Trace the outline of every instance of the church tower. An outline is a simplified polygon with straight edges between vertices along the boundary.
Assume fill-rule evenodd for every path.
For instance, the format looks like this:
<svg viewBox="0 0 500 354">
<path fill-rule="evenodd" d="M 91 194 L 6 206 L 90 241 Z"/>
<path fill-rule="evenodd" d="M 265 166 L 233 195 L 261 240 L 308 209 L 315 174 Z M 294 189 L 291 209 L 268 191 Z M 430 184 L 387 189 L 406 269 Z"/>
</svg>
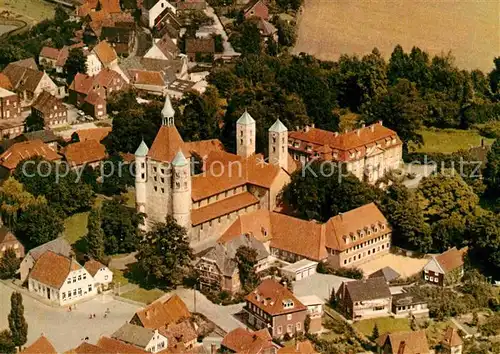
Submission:
<svg viewBox="0 0 500 354">
<path fill-rule="evenodd" d="M 173 217 L 179 225 L 185 227 L 189 233 L 191 226 L 191 181 L 190 166 L 189 162 L 185 157 L 181 150 L 179 150 L 171 163 L 172 167 L 173 181 Z"/>
<path fill-rule="evenodd" d="M 268 132 L 269 156 L 268 163 L 276 165 L 282 168 L 286 169 L 288 165 L 288 131 L 285 125 L 278 119 L 277 119 L 275 123 L 270 127 Z"/>
<path fill-rule="evenodd" d="M 164 106 L 161 112 L 162 120 L 162 125 L 167 126 L 174 126 L 174 121 L 175 111 L 171 103 L 169 95 L 167 95 L 165 101 Z"/>
<path fill-rule="evenodd" d="M 256 122 L 246 110 L 237 121 L 236 124 L 236 135 L 237 155 L 241 156 L 245 158 L 255 154 L 255 150 Z"/>
<path fill-rule="evenodd" d="M 135 152 L 135 178 L 136 200 L 136 208 L 137 212 L 144 213 L 145 211 L 147 199 L 146 187 L 147 179 L 147 172 L 146 157 L 149 150 L 143 139 L 138 148 Z"/>
</svg>

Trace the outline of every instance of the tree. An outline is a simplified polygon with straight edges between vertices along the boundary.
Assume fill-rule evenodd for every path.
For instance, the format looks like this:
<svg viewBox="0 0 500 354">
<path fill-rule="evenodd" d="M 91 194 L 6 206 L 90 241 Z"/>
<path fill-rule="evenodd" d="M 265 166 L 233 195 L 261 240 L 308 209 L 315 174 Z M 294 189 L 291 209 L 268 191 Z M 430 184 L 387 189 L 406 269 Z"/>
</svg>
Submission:
<svg viewBox="0 0 500 354">
<path fill-rule="evenodd" d="M 101 227 L 101 218 L 99 209 L 95 208 L 90 213 L 88 220 L 88 232 L 85 238 L 87 246 L 87 254 L 92 258 L 98 260 L 102 262 L 105 256 L 104 248 L 105 250 L 104 241 L 104 233 Z"/>
<path fill-rule="evenodd" d="M 74 48 L 69 51 L 69 54 L 63 69 L 66 75 L 66 79 L 68 84 L 72 82 L 74 78 L 77 73 L 86 73 L 87 67 L 86 58 L 81 48 Z"/>
<path fill-rule="evenodd" d="M 180 284 L 184 275 L 189 270 L 190 264 L 193 258 L 192 250 L 190 247 L 185 228 L 178 225 L 170 214 L 166 219 L 166 223 L 156 223 L 141 242 L 137 256 L 138 266 L 144 273 L 146 280 L 162 287 L 171 287 Z"/>
<path fill-rule="evenodd" d="M 180 102 L 183 107 L 182 114 L 177 121 L 177 125 L 180 133 L 185 141 L 196 141 L 217 138 L 219 135 L 219 118 L 218 114 L 219 106 L 219 97 L 217 91 L 212 88 L 208 88 L 206 92 L 202 95 L 195 93 L 187 93 Z"/>
<path fill-rule="evenodd" d="M 475 311 L 473 312 L 472 321 L 472 325 L 475 327 L 477 327 L 479 323 L 479 319 L 477 311 Z"/>
<path fill-rule="evenodd" d="M 100 193 L 108 196 L 119 195 L 126 192 L 129 186 L 134 186 L 135 181 L 131 173 L 129 164 L 125 164 L 123 158 L 119 155 L 113 155 L 102 162 L 102 173 L 100 177 L 102 177 L 101 182 L 97 187 Z"/>
<path fill-rule="evenodd" d="M 418 132 L 422 124 L 426 111 L 426 107 L 417 90 L 415 84 L 405 79 L 400 79 L 396 85 L 390 88 L 388 94 L 380 97 L 371 104 L 366 110 L 364 116 L 366 122 L 371 123 L 382 121 L 385 126 L 396 131 L 403 142 L 406 149 L 409 143 L 422 144 L 424 139 Z"/>
<path fill-rule="evenodd" d="M 56 212 L 50 207 L 45 204 L 29 206 L 21 215 L 15 226 L 15 234 L 21 239 L 28 249 L 32 248 L 50 241 L 58 237 L 64 229 L 63 222 Z"/>
<path fill-rule="evenodd" d="M 306 334 L 309 334 L 311 322 L 311 317 L 308 313 L 304 321 L 304 330 Z"/>
<path fill-rule="evenodd" d="M 410 327 L 412 331 L 417 331 L 419 328 L 418 324 L 415 317 L 413 316 L 412 315 L 410 322 Z"/>
<path fill-rule="evenodd" d="M 252 291 L 258 284 L 258 278 L 254 268 L 257 263 L 257 251 L 251 247 L 245 246 L 240 246 L 237 250 L 235 256 L 235 260 L 238 266 L 240 281 L 243 288 L 248 292 Z"/>
<path fill-rule="evenodd" d="M 331 217 L 377 200 L 380 196 L 380 191 L 362 182 L 356 177 L 332 163 L 324 163 L 317 161 L 307 166 L 307 167 L 292 174 L 291 181 L 283 190 L 283 199 L 287 205 L 297 211 L 300 217 L 308 219 L 313 219 L 324 222 Z"/>
<path fill-rule="evenodd" d="M 493 93 L 498 93 L 500 85 L 500 57 L 495 57 L 494 59 L 494 63 L 495 67 L 491 72 L 489 75 L 490 84 L 491 90 Z"/>
<path fill-rule="evenodd" d="M 0 211 L 3 223 L 13 228 L 20 214 L 30 206 L 35 205 L 46 204 L 45 198 L 41 196 L 35 198 L 31 193 L 27 192 L 22 184 L 12 177 L 9 177 L 0 187 Z"/>
<path fill-rule="evenodd" d="M 100 1 L 98 0 L 95 10 L 97 11 L 101 11 L 102 10 L 102 6 Z"/>
<path fill-rule="evenodd" d="M 139 227 L 143 222 L 143 214 L 137 214 L 135 210 L 127 206 L 122 198 L 115 197 L 111 200 L 107 200 L 103 202 L 100 213 L 101 217 L 101 226 L 105 236 L 104 240 L 105 254 L 127 253 L 136 250 L 141 238 Z"/>
<path fill-rule="evenodd" d="M 239 34 L 234 44 L 236 50 L 240 51 L 243 55 L 254 54 L 259 54 L 261 51 L 261 37 L 260 32 L 256 24 L 250 21 L 244 21 L 240 27 L 239 25 Z"/>
<path fill-rule="evenodd" d="M 500 274 L 500 215 L 489 212 L 485 212 L 485 213 L 471 219 L 466 230 L 464 237 L 465 239 L 470 240 L 470 244 L 468 253 L 469 257 L 473 264 L 479 267 L 484 274 L 496 275 Z"/>
<path fill-rule="evenodd" d="M 55 10 L 54 21 L 57 25 L 62 26 L 66 20 L 67 21 L 69 18 L 69 16 L 62 6 L 63 5 L 57 5 Z"/>
<path fill-rule="evenodd" d="M 276 24 L 276 26 L 278 30 L 278 43 L 283 46 L 292 46 L 295 44 L 296 38 L 296 33 L 295 26 L 292 24 L 286 21 L 282 20 L 278 20 Z"/>
<path fill-rule="evenodd" d="M 219 34 L 213 34 L 212 36 L 214 40 L 215 50 L 216 53 L 220 53 L 224 52 L 224 41 L 221 35 Z"/>
<path fill-rule="evenodd" d="M 377 340 L 380 336 L 379 329 L 377 323 L 375 323 L 373 328 L 371 337 L 372 341 L 373 341 Z"/>
<path fill-rule="evenodd" d="M 393 244 L 401 247 L 413 249 L 425 253 L 432 249 L 432 243 L 431 230 L 429 226 L 425 221 L 423 212 L 414 194 L 403 185 L 395 183 L 388 187 L 387 192 L 382 201 L 381 208 L 383 211 L 392 227 L 392 240 Z"/>
<path fill-rule="evenodd" d="M 13 341 L 12 335 L 10 331 L 8 330 L 4 330 L 0 332 L 0 353 L 9 354 L 15 354 L 17 353 L 16 346 Z"/>
<path fill-rule="evenodd" d="M 2 258 L 0 260 L 0 279 L 9 279 L 15 277 L 16 273 L 19 268 L 21 261 L 17 256 L 15 252 L 12 248 L 8 248 L 3 254 Z"/>
<path fill-rule="evenodd" d="M 487 155 L 487 160 L 486 167 L 484 171 L 484 179 L 487 186 L 487 192 L 491 197 L 496 198 L 500 197 L 500 139 L 496 139 Z M 500 63 L 500 57 L 499 60 Z"/>
<path fill-rule="evenodd" d="M 45 123 L 43 118 L 36 115 L 32 113 L 27 117 L 25 121 L 26 127 L 26 131 L 30 132 L 31 131 L 36 131 L 43 130 Z"/>
<path fill-rule="evenodd" d="M 28 325 L 24 317 L 24 312 L 23 299 L 21 293 L 16 291 L 12 293 L 11 298 L 11 310 L 8 316 L 9 327 L 12 335 L 12 340 L 15 345 L 21 350 L 21 346 L 25 344 L 27 340 L 28 329 Z"/>
</svg>

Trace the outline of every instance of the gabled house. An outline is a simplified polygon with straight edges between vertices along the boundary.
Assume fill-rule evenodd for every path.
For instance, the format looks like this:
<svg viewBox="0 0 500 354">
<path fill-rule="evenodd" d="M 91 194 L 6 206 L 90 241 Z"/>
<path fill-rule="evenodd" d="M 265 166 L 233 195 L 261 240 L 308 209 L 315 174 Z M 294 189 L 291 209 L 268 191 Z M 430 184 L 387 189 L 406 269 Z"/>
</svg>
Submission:
<svg viewBox="0 0 500 354">
<path fill-rule="evenodd" d="M 61 100 L 50 93 L 44 90 L 38 97 L 35 101 L 31 107 L 31 111 L 32 115 L 36 116 L 43 119 L 45 126 L 50 128 L 58 126 L 67 124 L 67 112 L 68 110 Z"/>
<path fill-rule="evenodd" d="M 127 56 L 130 54 L 133 49 L 135 40 L 135 28 L 131 27 L 103 26 L 101 33 L 101 39 L 109 43 L 115 50 L 118 55 Z"/>
<path fill-rule="evenodd" d="M 199 259 L 195 266 L 199 274 L 201 287 L 209 287 L 233 293 L 240 291 L 241 287 L 237 263 L 235 259 L 238 248 L 244 246 L 254 249 L 257 253 L 257 262 L 254 267 L 257 272 L 267 268 L 268 262 L 267 262 L 269 254 L 263 243 L 248 235 L 242 235 L 224 244 L 218 243 Z"/>
<path fill-rule="evenodd" d="M 63 238 L 56 238 L 56 239 L 29 250 L 21 263 L 20 268 L 20 277 L 21 281 L 25 281 L 28 277 L 29 273 L 33 267 L 36 261 L 47 251 L 51 251 L 66 257 L 70 257 L 73 251 L 70 244 Z"/>
<path fill-rule="evenodd" d="M 384 278 L 373 278 L 354 281 L 343 282 L 340 286 L 336 293 L 337 300 L 341 308 L 348 318 L 355 320 L 361 320 L 369 318 L 384 317 L 389 316 L 391 312 L 392 296 L 389 288 Z"/>
<path fill-rule="evenodd" d="M 176 7 L 166 0 L 143 0 L 141 8 L 141 20 L 145 25 L 151 29 L 154 29 L 158 31 L 162 30 L 164 26 L 164 21 L 169 13 L 170 12 L 176 15 Z"/>
<path fill-rule="evenodd" d="M 49 146 L 53 151 L 58 151 L 58 144 L 60 137 L 55 134 L 52 130 L 40 130 L 38 131 L 26 132 L 13 139 L 12 143 L 7 147 L 9 147 L 18 142 L 24 142 L 28 141 L 41 140 L 44 144 Z"/>
<path fill-rule="evenodd" d="M 429 311 L 427 301 L 419 296 L 410 292 L 405 292 L 398 294 L 394 294 L 392 297 L 392 312 L 395 317 L 416 317 L 420 318 L 429 316 Z"/>
<path fill-rule="evenodd" d="M 0 258 L 2 258 L 5 253 L 8 249 L 12 249 L 15 253 L 18 258 L 23 258 L 25 253 L 24 247 L 10 230 L 4 226 L 0 226 Z"/>
<path fill-rule="evenodd" d="M 423 272 L 424 281 L 440 286 L 447 286 L 459 282 L 463 276 L 464 270 L 464 257 L 468 250 L 467 246 L 459 250 L 455 247 L 454 247 L 441 254 L 433 257 L 429 261 L 424 267 Z"/>
<path fill-rule="evenodd" d="M 91 297 L 97 294 L 97 290 L 94 286 L 94 282 L 93 278 L 86 269 L 79 264 L 71 256 L 69 258 L 51 251 L 47 251 L 38 258 L 28 276 L 28 287 L 29 291 L 51 302 L 56 303 L 61 306 L 70 304 L 83 299 Z"/>
<path fill-rule="evenodd" d="M 128 73 L 130 77 L 130 84 L 136 88 L 137 90 L 156 95 L 163 96 L 167 85 L 164 79 L 164 75 L 160 72 L 154 71 L 148 71 L 132 69 L 128 69 Z"/>
<path fill-rule="evenodd" d="M 304 340 L 306 341 L 299 341 L 294 344 L 290 346 L 286 346 L 278 350 L 277 354 L 319 354 L 314 348 L 313 344 L 308 340 Z"/>
<path fill-rule="evenodd" d="M 248 325 L 256 329 L 268 329 L 272 337 L 282 338 L 287 333 L 292 336 L 296 334 L 304 332 L 304 321 L 307 315 L 307 307 L 298 300 L 292 292 L 272 279 L 266 279 L 253 291 L 245 297 L 246 303 L 244 309 L 248 316 Z"/>
<path fill-rule="evenodd" d="M 156 329 L 149 329 L 128 323 L 126 323 L 122 326 L 111 335 L 111 338 L 134 346 L 151 353 L 157 353 L 166 349 L 168 345 L 168 339 L 164 336 Z"/>
<path fill-rule="evenodd" d="M 74 168 L 79 167 L 89 166 L 95 168 L 101 164 L 99 163 L 107 157 L 106 149 L 104 145 L 99 142 L 95 140 L 87 140 L 85 141 L 77 142 L 70 144 L 63 149 L 62 153 L 70 166 Z"/>
<path fill-rule="evenodd" d="M 38 339 L 23 350 L 19 353 L 22 354 L 58 354 L 58 353 L 50 341 L 43 335 L 41 335 Z"/>
<path fill-rule="evenodd" d="M 187 38 L 186 41 L 186 54 L 190 61 L 212 61 L 215 53 L 215 43 L 213 38 Z"/>
<path fill-rule="evenodd" d="M 162 38 L 158 39 L 153 39 L 153 43 L 151 48 L 144 54 L 144 58 L 156 59 L 163 60 L 172 60 L 177 58 L 180 53 L 180 51 L 176 44 L 168 34 L 165 34 Z"/>
<path fill-rule="evenodd" d="M 81 129 L 76 131 L 72 136 L 73 141 L 79 141 L 81 142 L 89 140 L 95 140 L 99 142 L 100 142 L 106 138 L 112 130 L 112 128 L 110 127 L 98 127 L 100 128 Z"/>
<path fill-rule="evenodd" d="M 93 53 L 88 51 L 83 42 L 79 42 L 70 46 L 65 46 L 61 49 L 49 47 L 43 47 L 39 55 L 39 62 L 42 67 L 46 69 L 54 69 L 58 73 L 63 73 L 65 64 L 69 56 L 70 50 L 74 48 L 82 48 L 83 53 L 86 58 L 87 69 L 85 73 L 90 76 L 96 75 L 101 70 L 102 66 L 96 55 Z"/>
<path fill-rule="evenodd" d="M 272 338 L 268 330 L 264 329 L 257 331 L 253 331 L 241 328 L 236 328 L 225 335 L 221 344 L 221 350 L 225 353 L 241 353 L 264 354 L 276 354 L 278 346 L 272 342 Z"/>
<path fill-rule="evenodd" d="M 11 63 L 2 71 L 9 79 L 12 85 L 13 89 L 20 97 L 22 106 L 29 106 L 38 96 L 42 91 L 47 91 L 56 96 L 59 96 L 59 90 L 57 86 L 46 73 L 38 70 L 36 64 L 33 59 L 27 59 Z"/>
<path fill-rule="evenodd" d="M 16 136 L 23 131 L 15 128 L 20 127 L 24 127 L 24 121 L 21 112 L 21 103 L 19 97 L 16 93 L 0 87 L 0 121 L 3 127 L 1 137 L 6 137 L 11 138 Z"/>
<path fill-rule="evenodd" d="M 443 338 L 441 342 L 442 351 L 441 352 L 445 354 L 462 354 L 463 348 L 463 341 L 457 329 L 452 327 L 448 327 L 445 332 Z"/>
<path fill-rule="evenodd" d="M 376 340 L 377 346 L 377 352 L 380 354 L 431 354 L 425 330 L 418 330 L 420 331 L 406 332 L 385 333 Z"/>
<path fill-rule="evenodd" d="M 257 0 L 252 2 L 243 10 L 244 14 L 244 18 L 247 19 L 254 17 L 256 17 L 267 21 L 269 18 L 269 9 L 264 0 Z"/>
<path fill-rule="evenodd" d="M 400 274 L 390 267 L 384 267 L 373 273 L 368 276 L 370 278 L 384 277 L 387 283 L 389 283 L 399 278 Z"/>
<path fill-rule="evenodd" d="M 117 54 L 115 50 L 107 41 L 103 40 L 98 43 L 92 50 L 92 53 L 94 53 L 100 61 L 103 68 L 109 68 L 114 65 L 118 64 L 118 58 Z"/>
<path fill-rule="evenodd" d="M 324 307 L 325 301 L 315 295 L 309 295 L 307 296 L 298 297 L 298 300 L 307 307 L 307 314 L 310 318 L 310 324 L 309 333 L 314 333 L 321 332 L 323 329 L 322 323 L 322 319 L 324 312 Z"/>
<path fill-rule="evenodd" d="M 113 272 L 109 268 L 98 261 L 91 259 L 84 264 L 84 267 L 94 279 L 94 285 L 99 291 L 106 290 L 113 279 Z"/>
</svg>

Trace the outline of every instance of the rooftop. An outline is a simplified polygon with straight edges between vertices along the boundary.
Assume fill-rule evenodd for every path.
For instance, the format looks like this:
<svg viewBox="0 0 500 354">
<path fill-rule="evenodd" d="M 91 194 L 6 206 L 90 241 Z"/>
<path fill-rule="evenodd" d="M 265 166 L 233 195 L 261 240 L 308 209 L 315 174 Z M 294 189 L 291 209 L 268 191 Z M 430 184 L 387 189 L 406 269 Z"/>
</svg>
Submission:
<svg viewBox="0 0 500 354">
<path fill-rule="evenodd" d="M 22 142 L 12 145 L 10 148 L 0 155 L 0 164 L 9 170 L 15 169 L 20 162 L 26 159 L 39 156 L 48 161 L 53 161 L 60 160 L 61 156 L 59 155 L 47 145 L 46 145 L 40 140 L 33 140 L 31 141 Z"/>
<path fill-rule="evenodd" d="M 306 310 L 306 307 L 296 298 L 292 292 L 272 279 L 266 279 L 253 291 L 245 297 L 245 300 L 253 304 L 269 315 L 274 316 Z"/>
<path fill-rule="evenodd" d="M 104 145 L 95 140 L 87 140 L 70 144 L 64 148 L 63 153 L 66 159 L 70 165 L 74 166 L 78 166 L 82 165 L 86 163 L 92 163 L 104 160 L 106 157 L 106 149 Z"/>
<path fill-rule="evenodd" d="M 389 288 L 384 278 L 371 278 L 361 280 L 345 282 L 342 285 L 348 293 L 350 298 L 354 302 L 361 301 L 374 300 L 382 298 L 387 298 L 391 297 L 391 293 Z"/>
<path fill-rule="evenodd" d="M 437 256 L 435 258 L 443 270 L 447 273 L 464 265 L 464 256 L 469 248 L 465 247 L 459 250 L 455 247 L 452 248 Z"/>
<path fill-rule="evenodd" d="M 29 275 L 29 279 L 35 279 L 41 283 L 55 288 L 60 289 L 70 272 L 82 268 L 75 260 L 55 253 L 51 251 L 47 251 L 39 257 Z"/>
</svg>

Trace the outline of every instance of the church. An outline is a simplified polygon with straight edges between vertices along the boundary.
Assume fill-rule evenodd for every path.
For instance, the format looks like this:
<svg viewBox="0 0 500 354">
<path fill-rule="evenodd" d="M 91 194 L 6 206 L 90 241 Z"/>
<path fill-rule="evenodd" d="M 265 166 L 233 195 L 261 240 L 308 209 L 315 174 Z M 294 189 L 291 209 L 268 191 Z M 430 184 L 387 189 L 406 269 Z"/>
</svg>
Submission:
<svg viewBox="0 0 500 354">
<path fill-rule="evenodd" d="M 135 153 L 136 174 L 135 179 L 137 212 L 146 213 L 145 231 L 149 230 L 154 222 L 164 222 L 167 215 L 172 215 L 178 224 L 186 228 L 192 245 L 211 239 L 217 239 L 241 215 L 260 209 L 272 210 L 276 208 L 278 195 L 284 186 L 290 182 L 290 175 L 298 166 L 288 153 L 288 130 L 279 119 L 269 128 L 269 157 L 267 161 L 262 154 L 255 154 L 256 122 L 246 110 L 236 122 L 237 155 L 226 152 L 221 142 L 216 139 L 193 142 L 184 142 L 174 123 L 174 109 L 167 95 L 162 112 L 162 124 L 150 148 L 142 141 Z M 201 163 L 200 170 L 194 165 Z"/>
</svg>

